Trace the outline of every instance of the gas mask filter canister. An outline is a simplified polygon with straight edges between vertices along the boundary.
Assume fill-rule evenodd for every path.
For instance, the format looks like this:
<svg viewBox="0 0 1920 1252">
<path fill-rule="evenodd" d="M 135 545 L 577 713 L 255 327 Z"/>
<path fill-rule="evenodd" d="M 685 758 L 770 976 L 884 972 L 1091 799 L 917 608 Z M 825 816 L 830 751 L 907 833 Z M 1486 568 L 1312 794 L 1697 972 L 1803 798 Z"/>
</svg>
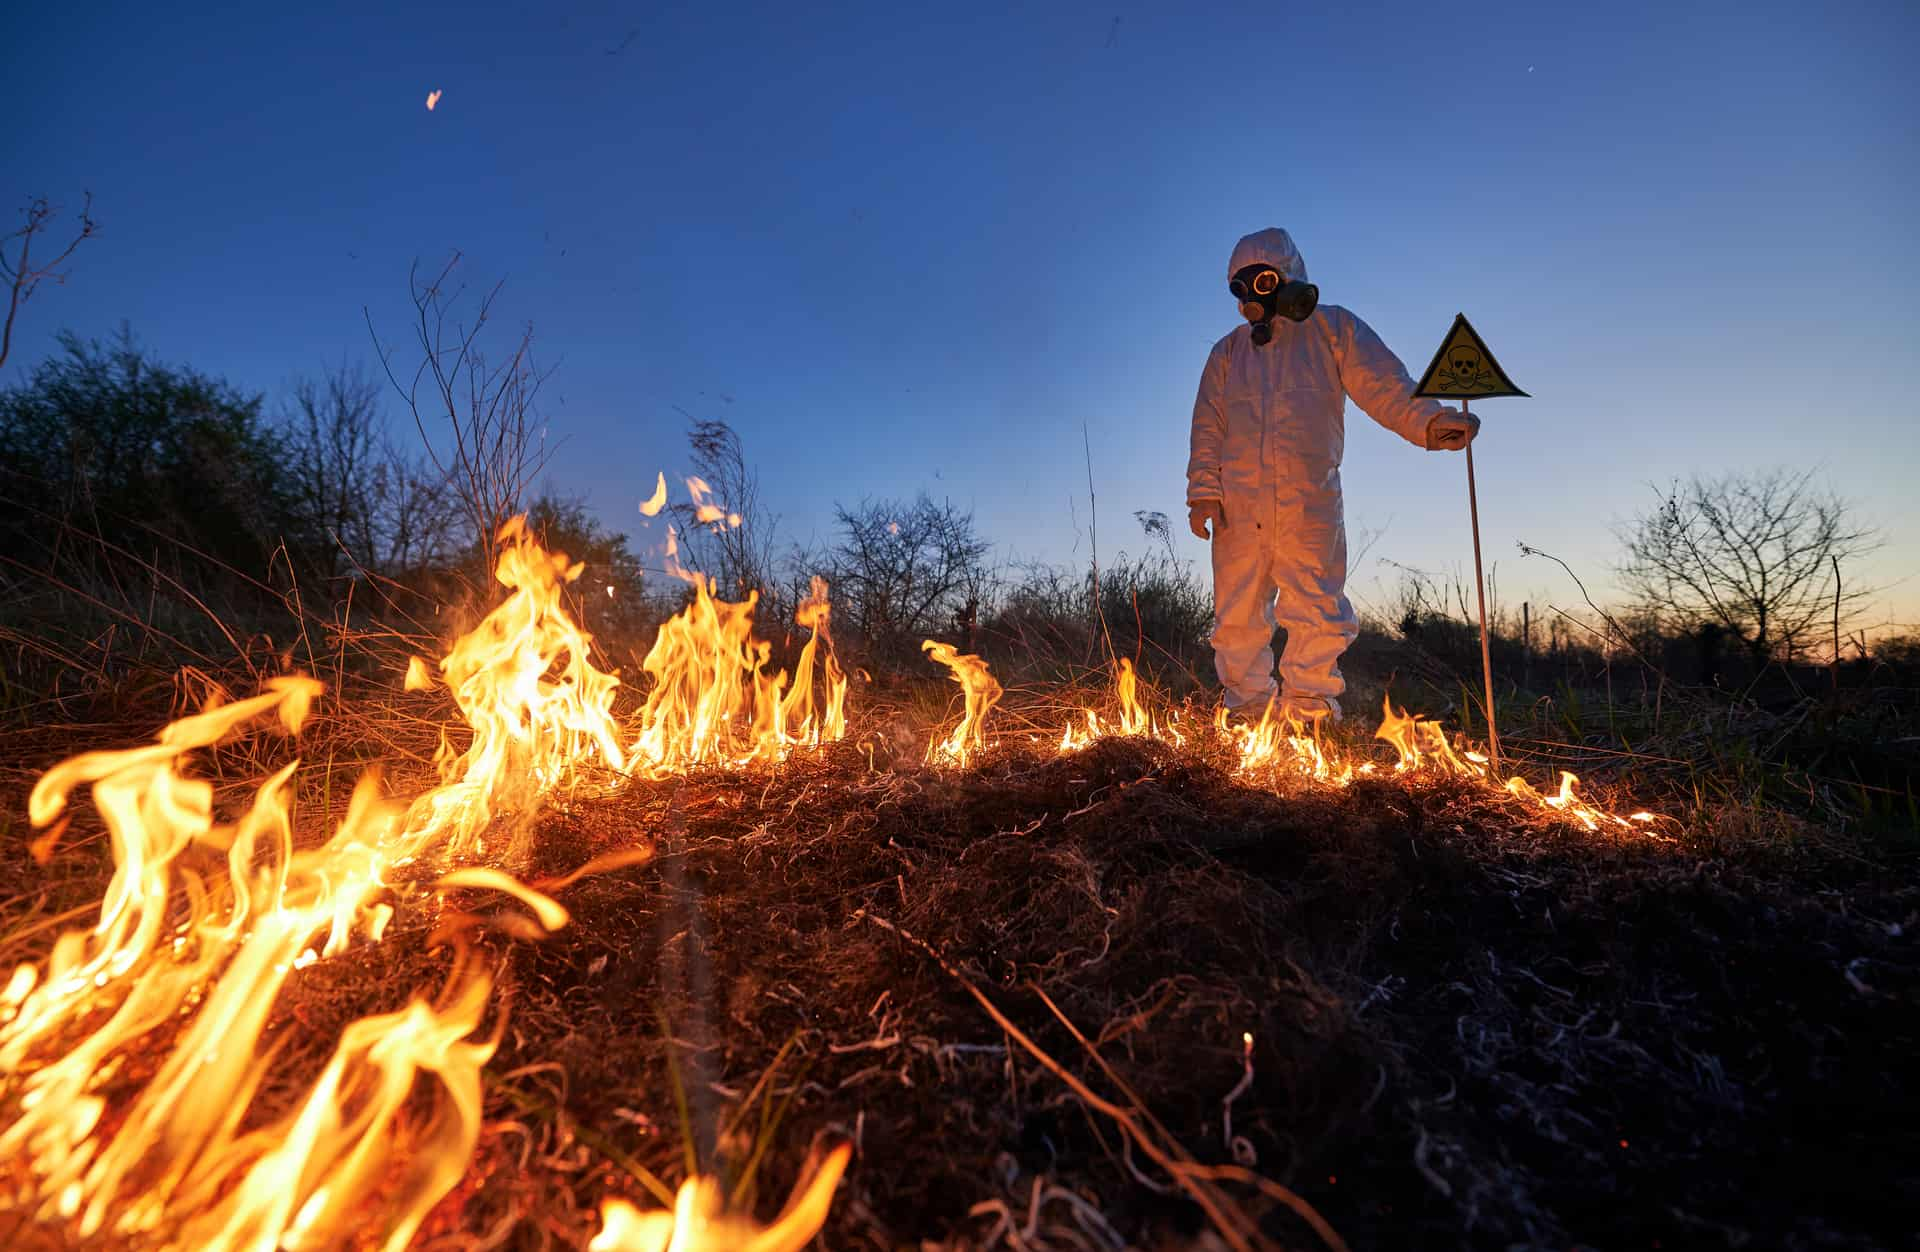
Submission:
<svg viewBox="0 0 1920 1252">
<path fill-rule="evenodd" d="M 1229 290 L 1239 303 L 1240 312 L 1253 326 L 1251 336 L 1256 345 L 1265 345 L 1272 339 L 1272 320 L 1279 315 L 1296 322 L 1306 321 L 1318 304 L 1318 287 L 1311 283 L 1284 281 L 1279 272 L 1269 265 L 1253 264 L 1240 269 L 1230 279 Z"/>
</svg>

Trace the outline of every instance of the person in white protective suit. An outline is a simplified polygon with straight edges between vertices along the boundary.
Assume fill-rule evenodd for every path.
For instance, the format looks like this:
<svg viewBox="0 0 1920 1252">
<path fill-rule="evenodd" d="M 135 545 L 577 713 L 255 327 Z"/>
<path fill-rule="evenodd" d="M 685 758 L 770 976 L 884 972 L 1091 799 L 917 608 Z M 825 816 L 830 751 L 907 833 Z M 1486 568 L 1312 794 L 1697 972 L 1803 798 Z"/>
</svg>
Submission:
<svg viewBox="0 0 1920 1252">
<path fill-rule="evenodd" d="M 1279 696 L 1275 712 L 1300 719 L 1337 718 L 1344 685 L 1338 661 L 1357 634 L 1357 618 L 1345 594 L 1347 555 L 1340 473 L 1344 442 L 1344 402 L 1349 397 L 1373 420 L 1424 450 L 1463 450 L 1478 431 L 1478 418 L 1411 395 L 1416 387 L 1403 364 L 1361 319 L 1344 308 L 1319 304 L 1300 253 L 1286 230 L 1271 228 L 1246 236 L 1235 247 L 1228 267 L 1229 285 L 1247 321 L 1217 342 L 1206 363 L 1193 412 L 1187 494 L 1191 530 L 1211 545 L 1215 608 L 1212 644 L 1228 710 L 1257 717 Z M 1276 688 L 1271 642 L 1276 623 L 1287 631 Z"/>
</svg>

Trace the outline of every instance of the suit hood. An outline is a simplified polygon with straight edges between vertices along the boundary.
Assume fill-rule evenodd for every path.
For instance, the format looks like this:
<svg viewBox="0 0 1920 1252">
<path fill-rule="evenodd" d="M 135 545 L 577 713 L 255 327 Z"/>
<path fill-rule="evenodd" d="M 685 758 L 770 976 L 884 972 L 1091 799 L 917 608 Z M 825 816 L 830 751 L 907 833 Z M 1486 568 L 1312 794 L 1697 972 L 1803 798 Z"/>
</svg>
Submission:
<svg viewBox="0 0 1920 1252">
<path fill-rule="evenodd" d="M 1235 246 L 1228 267 L 1228 278 L 1249 264 L 1266 264 L 1279 271 L 1285 281 L 1308 281 L 1307 271 L 1302 256 L 1288 232 L 1280 228 L 1268 228 L 1245 236 Z"/>
</svg>

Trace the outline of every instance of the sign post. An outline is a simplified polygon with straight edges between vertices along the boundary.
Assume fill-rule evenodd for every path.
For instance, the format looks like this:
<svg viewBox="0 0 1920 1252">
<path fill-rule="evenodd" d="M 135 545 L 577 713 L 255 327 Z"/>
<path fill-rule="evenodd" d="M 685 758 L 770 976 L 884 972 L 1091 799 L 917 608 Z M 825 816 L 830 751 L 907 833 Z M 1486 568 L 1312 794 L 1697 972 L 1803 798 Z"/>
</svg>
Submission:
<svg viewBox="0 0 1920 1252">
<path fill-rule="evenodd" d="M 1457 314 L 1449 333 L 1413 392 L 1414 396 L 1459 399 L 1462 413 L 1469 413 L 1469 399 L 1499 396 L 1527 396 L 1510 380 L 1463 314 Z M 1472 442 L 1465 447 L 1484 683 L 1484 710 L 1488 728 L 1490 773 L 1497 778 L 1500 765 L 1500 749 L 1495 708 L 1485 590 Z"/>
</svg>

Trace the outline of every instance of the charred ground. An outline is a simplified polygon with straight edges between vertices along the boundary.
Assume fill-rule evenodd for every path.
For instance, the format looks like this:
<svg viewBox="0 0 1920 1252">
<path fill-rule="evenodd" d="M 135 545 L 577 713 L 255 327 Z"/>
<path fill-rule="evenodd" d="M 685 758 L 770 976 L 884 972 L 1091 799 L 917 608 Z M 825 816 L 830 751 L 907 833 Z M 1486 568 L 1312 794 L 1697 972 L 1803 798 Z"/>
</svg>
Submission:
<svg viewBox="0 0 1920 1252">
<path fill-rule="evenodd" d="M 1199 1212 L 983 1012 L 963 977 L 1061 1063 L 1117 1104 L 1130 1102 L 1045 1002 L 1047 998 L 1200 1162 L 1232 1164 L 1221 1103 L 1242 1076 L 1241 1032 L 1252 1032 L 1254 1081 L 1231 1108 L 1244 1162 L 1302 1195 L 1355 1247 L 1893 1247 L 1910 1237 L 1920 1206 L 1911 1058 L 1920 1033 L 1912 878 L 1854 846 L 1750 828 L 1628 840 L 1527 823 L 1481 791 L 1381 782 L 1280 794 L 1242 784 L 1209 752 L 1110 740 L 1070 758 L 1009 749 L 969 771 L 876 772 L 855 743 L 767 778 L 718 775 L 650 785 L 542 821 L 533 873 L 555 873 L 640 840 L 658 841 L 654 863 L 583 880 L 559 893 L 576 920 L 549 941 L 506 950 L 511 1019 L 491 1074 L 510 1131 L 491 1136 L 471 1184 L 440 1214 L 447 1230 L 585 1231 L 602 1189 L 637 1190 L 618 1158 L 677 1177 L 689 1126 L 702 1163 L 735 1173 L 762 1148 L 761 1191 L 784 1190 L 816 1135 L 850 1135 L 860 1150 L 825 1237 L 827 1247 L 982 1246 L 1007 1215 L 1028 1246 L 1181 1245 L 1203 1234 Z M 1238 1197 L 1286 1247 L 1314 1241 L 1282 1207 L 1243 1187 Z M 785 1112 L 760 1135 L 763 1105 Z"/>
</svg>

